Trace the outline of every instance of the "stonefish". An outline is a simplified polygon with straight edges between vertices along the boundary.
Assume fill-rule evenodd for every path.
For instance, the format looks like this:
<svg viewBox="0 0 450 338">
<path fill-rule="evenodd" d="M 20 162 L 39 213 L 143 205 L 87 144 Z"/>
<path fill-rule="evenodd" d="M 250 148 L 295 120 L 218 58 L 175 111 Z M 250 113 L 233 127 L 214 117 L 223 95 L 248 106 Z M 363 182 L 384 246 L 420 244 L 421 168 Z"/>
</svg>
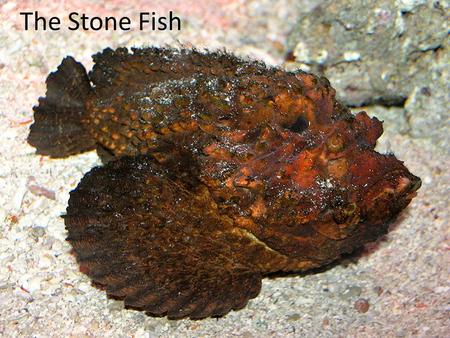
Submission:
<svg viewBox="0 0 450 338">
<path fill-rule="evenodd" d="M 66 57 L 56 71 L 47 76 L 47 94 L 34 109 L 34 121 L 27 141 L 40 153 L 57 159 L 97 148 L 107 164 L 90 170 L 71 194 L 65 220 L 68 236 L 81 269 L 111 297 L 123 299 L 126 306 L 169 318 L 221 316 L 233 309 L 239 309 L 259 293 L 262 277 L 273 272 L 301 272 L 327 264 L 386 233 L 389 225 L 414 197 L 421 182 L 395 156 L 376 153 L 374 147 L 382 132 L 382 123 L 363 112 L 354 115 L 335 98 L 335 91 L 326 79 L 302 71 L 290 72 L 265 66 L 262 62 L 243 60 L 224 52 L 205 52 L 159 48 L 132 49 L 120 48 L 115 50 L 107 49 L 93 56 L 95 64 L 90 73 L 71 57 Z"/>
</svg>

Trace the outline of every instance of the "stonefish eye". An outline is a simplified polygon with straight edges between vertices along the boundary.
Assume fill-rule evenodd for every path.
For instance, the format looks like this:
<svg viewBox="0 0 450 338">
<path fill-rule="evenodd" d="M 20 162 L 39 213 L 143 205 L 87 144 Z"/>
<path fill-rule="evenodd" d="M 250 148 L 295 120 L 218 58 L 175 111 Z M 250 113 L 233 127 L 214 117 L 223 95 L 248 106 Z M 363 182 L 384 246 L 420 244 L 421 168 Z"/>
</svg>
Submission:
<svg viewBox="0 0 450 338">
<path fill-rule="evenodd" d="M 306 130 L 309 126 L 309 122 L 305 117 L 301 116 L 299 116 L 294 123 L 287 127 L 287 129 L 297 133 L 301 133 Z"/>
</svg>

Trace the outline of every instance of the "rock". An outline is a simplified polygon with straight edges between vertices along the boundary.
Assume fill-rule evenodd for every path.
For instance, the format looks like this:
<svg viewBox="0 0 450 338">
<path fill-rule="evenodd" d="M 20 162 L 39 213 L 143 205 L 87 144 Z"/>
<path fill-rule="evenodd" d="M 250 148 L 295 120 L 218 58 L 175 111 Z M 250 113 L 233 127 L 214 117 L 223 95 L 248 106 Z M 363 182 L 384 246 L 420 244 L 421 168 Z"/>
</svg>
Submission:
<svg viewBox="0 0 450 338">
<path fill-rule="evenodd" d="M 383 288 L 380 286 L 375 286 L 373 289 L 374 292 L 379 296 L 384 292 Z"/>
<path fill-rule="evenodd" d="M 116 300 L 110 299 L 108 299 L 108 301 L 107 306 L 109 310 L 114 312 L 115 311 L 121 311 L 124 309 L 124 305 L 123 301 Z"/>
<path fill-rule="evenodd" d="M 449 69 L 448 65 L 444 71 L 439 74 L 435 74 L 435 78 L 431 79 L 429 83 L 421 84 L 417 84 L 412 91 L 405 104 L 406 114 L 408 120 L 411 127 L 411 136 L 416 137 L 429 137 L 434 140 L 444 149 L 449 140 L 448 133 L 445 129 L 448 129 L 449 119 L 448 110 L 450 106 L 449 89 L 447 85 L 441 85 L 450 82 Z"/>
<path fill-rule="evenodd" d="M 45 235 L 46 231 L 45 227 L 37 226 L 31 228 L 31 234 L 33 238 L 34 236 L 35 240 L 37 240 Z"/>
<path fill-rule="evenodd" d="M 28 280 L 28 291 L 32 294 L 41 289 L 41 287 L 42 279 L 39 277 L 33 277 Z"/>
<path fill-rule="evenodd" d="M 353 299 L 360 296 L 362 291 L 362 289 L 358 286 L 348 286 L 340 295 L 340 297 L 345 300 L 348 300 Z"/>
<path fill-rule="evenodd" d="M 92 289 L 91 285 L 85 282 L 83 282 L 78 285 L 77 289 L 84 293 L 86 293 L 92 290 Z"/>
<path fill-rule="evenodd" d="M 288 321 L 297 321 L 301 318 L 300 314 L 296 313 L 289 315 L 287 318 Z"/>
<path fill-rule="evenodd" d="M 369 309 L 370 305 L 368 301 L 368 300 L 360 298 L 354 304 L 354 308 L 360 313 L 366 313 Z"/>
<path fill-rule="evenodd" d="M 401 107 L 405 111 L 412 137 L 430 138 L 444 149 L 448 148 L 449 134 L 444 126 L 448 123 L 448 109 L 450 102 L 448 92 L 449 73 L 448 32 L 447 21 L 448 3 L 436 1 L 406 0 L 384 0 L 368 1 L 337 0 L 325 2 L 308 13 L 303 13 L 289 40 L 289 46 L 295 58 L 295 66 L 318 73 L 323 73 L 337 90 L 337 94 L 347 105 L 356 106 L 378 104 Z"/>
</svg>

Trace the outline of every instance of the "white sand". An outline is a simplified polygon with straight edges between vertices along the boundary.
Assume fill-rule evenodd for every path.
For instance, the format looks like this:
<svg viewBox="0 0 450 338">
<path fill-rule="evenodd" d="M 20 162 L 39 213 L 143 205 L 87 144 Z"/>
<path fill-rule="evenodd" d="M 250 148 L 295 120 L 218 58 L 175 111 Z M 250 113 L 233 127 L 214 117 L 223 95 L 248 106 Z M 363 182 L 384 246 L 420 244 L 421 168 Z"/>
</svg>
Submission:
<svg viewBox="0 0 450 338">
<path fill-rule="evenodd" d="M 45 92 L 45 79 L 49 71 L 54 70 L 65 55 L 71 54 L 90 68 L 90 55 L 107 46 L 165 44 L 191 44 L 195 46 L 223 47 L 241 54 L 262 58 L 271 63 L 280 63 L 287 29 L 294 18 L 291 0 L 277 1 L 272 10 L 269 1 L 251 1 L 240 7 L 240 1 L 221 1 L 222 5 L 207 5 L 205 1 L 198 1 L 206 8 L 212 8 L 208 19 L 197 12 L 189 12 L 190 2 L 169 1 L 167 7 L 190 13 L 184 31 L 178 34 L 139 32 L 116 33 L 46 32 L 23 32 L 18 19 L 19 7 L 12 1 L 3 6 L 0 34 L 0 228 L 0 335 L 5 337 L 90 336 L 100 337 L 119 336 L 207 337 L 220 336 L 260 337 L 267 336 L 348 337 L 402 336 L 449 337 L 449 228 L 448 197 L 450 177 L 448 155 L 434 147 L 430 140 L 411 139 L 408 135 L 397 135 L 395 126 L 386 125 L 381 148 L 392 150 L 424 182 L 419 194 L 385 239 L 367 248 L 357 262 L 351 260 L 322 273 L 303 277 L 295 276 L 263 281 L 262 292 L 243 309 L 219 319 L 169 321 L 165 318 L 153 318 L 136 311 L 124 310 L 121 302 L 106 299 L 105 293 L 91 286 L 88 278 L 80 272 L 67 242 L 63 220 L 58 216 L 65 212 L 69 192 L 91 167 L 100 163 L 94 152 L 57 160 L 35 155 L 26 139 L 32 119 L 32 107 Z M 132 0 L 102 7 L 77 2 L 84 11 L 129 14 L 140 9 Z M 66 14 L 74 9 L 42 4 L 28 6 L 53 15 Z M 353 306 L 358 299 L 368 300 L 369 310 L 361 314 Z M 55 200 L 35 193 L 49 194 L 37 186 L 55 193 Z M 230 12 L 222 17 L 219 11 L 225 7 Z"/>
</svg>

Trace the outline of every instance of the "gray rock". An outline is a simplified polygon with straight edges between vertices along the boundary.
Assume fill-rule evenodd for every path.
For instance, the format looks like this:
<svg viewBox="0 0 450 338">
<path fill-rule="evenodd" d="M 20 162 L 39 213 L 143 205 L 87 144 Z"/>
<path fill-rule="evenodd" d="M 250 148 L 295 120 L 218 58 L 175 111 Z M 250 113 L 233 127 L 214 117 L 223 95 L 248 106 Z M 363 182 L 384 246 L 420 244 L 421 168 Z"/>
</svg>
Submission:
<svg viewBox="0 0 450 338">
<path fill-rule="evenodd" d="M 448 1 L 396 0 L 360 0 L 338 0 L 326 2 L 309 12 L 301 15 L 297 25 L 290 37 L 289 44 L 295 58 L 295 66 L 311 71 L 324 74 L 336 88 L 338 96 L 348 105 L 355 106 L 379 104 L 404 108 L 412 137 L 429 137 L 439 142 L 442 148 L 447 148 L 449 138 L 446 126 L 448 122 L 449 93 L 448 15 Z"/>
<path fill-rule="evenodd" d="M 350 300 L 360 296 L 362 291 L 361 287 L 353 285 L 352 286 L 348 286 L 340 295 L 341 299 L 346 300 Z"/>
</svg>

